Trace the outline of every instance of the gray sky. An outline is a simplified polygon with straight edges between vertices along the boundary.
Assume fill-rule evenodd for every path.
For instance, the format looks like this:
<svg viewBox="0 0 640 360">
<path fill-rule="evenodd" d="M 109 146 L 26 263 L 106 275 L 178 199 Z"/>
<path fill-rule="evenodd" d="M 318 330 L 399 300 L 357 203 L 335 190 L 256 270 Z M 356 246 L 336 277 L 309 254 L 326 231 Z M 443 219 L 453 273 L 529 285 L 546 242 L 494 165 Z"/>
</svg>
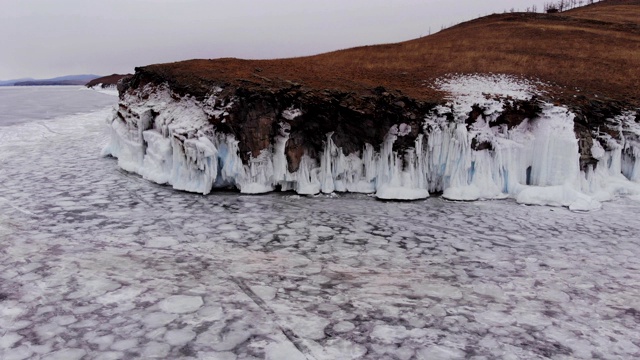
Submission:
<svg viewBox="0 0 640 360">
<path fill-rule="evenodd" d="M 546 0 L 465 0 L 453 1 L 431 0 L 152 0 L 3 0 L 0 15 L 0 79 L 27 77 L 41 78 L 84 73 L 106 74 L 132 72 L 135 66 L 197 58 L 237 57 L 242 58 L 276 58 L 307 55 L 356 46 L 403 41 L 438 31 L 442 27 L 512 8 L 523 10 L 535 4 L 540 12 Z"/>
</svg>

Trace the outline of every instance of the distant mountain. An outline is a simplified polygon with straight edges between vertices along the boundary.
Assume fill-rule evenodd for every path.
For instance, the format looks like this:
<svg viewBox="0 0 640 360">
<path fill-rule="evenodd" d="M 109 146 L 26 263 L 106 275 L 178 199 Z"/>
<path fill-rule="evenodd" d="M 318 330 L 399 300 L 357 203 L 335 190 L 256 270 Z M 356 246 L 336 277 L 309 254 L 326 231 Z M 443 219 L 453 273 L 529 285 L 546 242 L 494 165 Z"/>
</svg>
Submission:
<svg viewBox="0 0 640 360">
<path fill-rule="evenodd" d="M 32 78 L 20 78 L 22 79 L 4 80 L 0 80 L 0 86 L 12 86 L 17 82 L 21 82 L 35 80 Z"/>
<path fill-rule="evenodd" d="M 69 75 L 46 79 L 37 79 L 27 78 L 3 81 L 0 81 L 0 86 L 25 86 L 48 85 L 84 85 L 88 82 L 92 80 L 100 77 L 100 75 L 88 74 L 84 74 L 80 75 Z"/>
<path fill-rule="evenodd" d="M 45 79 L 45 81 L 84 81 L 84 83 L 83 84 L 94 79 L 101 77 L 102 75 L 89 74 L 86 74 L 82 75 L 68 75 L 49 79 Z"/>
<path fill-rule="evenodd" d="M 34 80 L 30 81 L 15 82 L 12 86 L 40 86 L 63 85 L 83 85 L 87 82 L 83 80 Z"/>
</svg>

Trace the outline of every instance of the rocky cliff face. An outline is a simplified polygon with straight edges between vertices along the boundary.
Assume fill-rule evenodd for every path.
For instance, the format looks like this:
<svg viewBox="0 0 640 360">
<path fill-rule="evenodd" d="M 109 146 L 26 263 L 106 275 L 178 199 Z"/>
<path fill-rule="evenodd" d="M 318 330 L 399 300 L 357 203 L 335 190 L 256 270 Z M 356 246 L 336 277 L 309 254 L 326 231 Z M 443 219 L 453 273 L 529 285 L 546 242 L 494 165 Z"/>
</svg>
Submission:
<svg viewBox="0 0 640 360">
<path fill-rule="evenodd" d="M 339 191 L 372 193 L 383 199 L 420 199 L 441 191 L 445 197 L 461 200 L 512 197 L 524 203 L 562 205 L 578 209 L 599 208 L 599 202 L 620 194 L 640 194 L 639 138 L 640 128 L 638 111 L 615 102 L 577 101 L 569 106 L 554 106 L 538 91 L 535 83 L 507 76 L 466 76 L 443 78 L 434 86 L 449 94 L 439 102 L 418 101 L 397 91 L 377 87 L 366 93 L 326 89 L 318 90 L 291 83 L 276 87 L 234 86 L 215 84 L 194 90 L 174 87 L 141 71 L 120 84 L 120 107 L 111 122 L 112 142 L 104 152 L 118 157 L 120 166 L 159 183 L 168 183 L 178 189 L 206 193 L 216 188 L 236 188 L 245 193 L 257 193 L 275 190 L 293 190 L 303 194 Z"/>
</svg>

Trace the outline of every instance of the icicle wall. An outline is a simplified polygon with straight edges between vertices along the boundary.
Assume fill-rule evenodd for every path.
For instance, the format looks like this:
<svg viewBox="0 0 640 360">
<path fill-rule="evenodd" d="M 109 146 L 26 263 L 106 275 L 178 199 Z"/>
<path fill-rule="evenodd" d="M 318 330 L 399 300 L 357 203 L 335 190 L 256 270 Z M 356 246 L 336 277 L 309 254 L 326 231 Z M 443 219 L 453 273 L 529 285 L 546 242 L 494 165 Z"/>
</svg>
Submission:
<svg viewBox="0 0 640 360">
<path fill-rule="evenodd" d="M 332 139 L 333 133 L 327 134 L 323 151 L 317 160 L 303 155 L 297 172 L 288 172 L 285 150 L 290 128 L 286 122 L 279 123 L 280 130 L 272 145 L 245 163 L 240 159 L 237 140 L 232 136 L 216 132 L 207 119 L 212 111 L 223 112 L 191 99 L 175 99 L 167 88 L 161 88 L 143 101 L 127 93 L 121 101 L 127 110 L 119 112 L 110 122 L 111 140 L 104 153 L 118 158 L 119 167 L 158 183 L 171 185 L 176 189 L 205 194 L 216 188 L 235 187 L 243 193 L 265 193 L 278 188 L 304 194 L 343 192 L 370 193 L 382 199 L 416 200 L 428 197 L 429 193 L 442 192 L 444 198 L 455 200 L 497 199 L 511 197 L 522 203 L 563 206 L 576 210 L 592 210 L 600 207 L 600 202 L 622 195 L 640 195 L 640 130 L 630 113 L 616 119 L 624 136 L 621 141 L 610 139 L 606 150 L 595 141 L 592 151 L 599 164 L 584 171 L 580 171 L 578 144 L 573 128 L 574 115 L 563 107 L 544 105 L 541 114 L 510 129 L 505 126 L 491 126 L 504 107 L 495 99 L 481 104 L 484 113 L 470 127 L 466 124 L 467 106 L 459 103 L 438 107 L 424 117 L 423 127 L 412 146 L 402 153 L 394 151 L 394 142 L 412 131 L 408 124 L 392 125 L 377 152 L 372 144 L 367 144 L 358 152 L 345 155 Z M 303 113 L 298 109 L 287 109 L 282 117 L 290 120 Z M 471 147 L 474 139 L 491 145 L 485 149 L 476 151 Z"/>
</svg>

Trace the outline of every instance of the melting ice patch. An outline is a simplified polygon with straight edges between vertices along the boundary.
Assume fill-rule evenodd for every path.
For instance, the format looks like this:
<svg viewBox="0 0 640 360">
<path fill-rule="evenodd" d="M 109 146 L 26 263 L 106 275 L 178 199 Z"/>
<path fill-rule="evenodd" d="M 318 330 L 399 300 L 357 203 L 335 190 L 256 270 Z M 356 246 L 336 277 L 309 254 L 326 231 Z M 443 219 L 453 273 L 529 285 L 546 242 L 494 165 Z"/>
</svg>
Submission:
<svg viewBox="0 0 640 360">
<path fill-rule="evenodd" d="M 578 142 L 574 130 L 574 114 L 562 107 L 542 103 L 540 113 L 512 128 L 494 124 L 507 105 L 514 106 L 514 100 L 530 100 L 536 92 L 536 83 L 504 75 L 450 77 L 437 81 L 439 88 L 450 93 L 449 102 L 427 113 L 414 145 L 400 152 L 393 149 L 397 138 L 412 134 L 411 125 L 400 123 L 390 128 L 382 144 L 367 144 L 358 152 L 347 154 L 332 141 L 332 133 L 327 134 L 323 151 L 317 159 L 304 155 L 296 172 L 289 172 L 285 151 L 291 126 L 284 120 L 271 145 L 244 163 L 239 156 L 238 143 L 234 136 L 218 133 L 208 118 L 226 116 L 232 103 L 223 104 L 217 97 L 222 89 L 215 89 L 204 103 L 189 97 L 177 97 L 166 87 L 142 89 L 140 94 L 127 94 L 120 100 L 120 111 L 110 121 L 111 141 L 104 152 L 118 158 L 120 167 L 158 183 L 167 183 L 178 189 L 206 194 L 216 188 L 235 187 L 243 193 L 264 193 L 279 188 L 309 195 L 321 193 L 348 192 L 375 194 L 378 198 L 411 200 L 427 198 L 430 192 L 442 192 L 444 197 L 453 200 L 470 200 L 512 198 L 523 204 L 566 206 L 574 210 L 597 210 L 602 202 L 621 195 L 640 196 L 640 129 L 631 112 L 610 120 L 619 125 L 620 140 L 600 138 L 609 144 L 604 148 L 595 141 L 591 152 L 599 163 L 581 172 Z M 289 108 L 280 113 L 282 119 L 291 120 L 304 114 L 301 109 Z M 482 114 L 471 124 L 466 123 L 474 106 L 482 110 Z M 491 144 L 481 149 L 473 146 L 474 142 Z"/>
</svg>

